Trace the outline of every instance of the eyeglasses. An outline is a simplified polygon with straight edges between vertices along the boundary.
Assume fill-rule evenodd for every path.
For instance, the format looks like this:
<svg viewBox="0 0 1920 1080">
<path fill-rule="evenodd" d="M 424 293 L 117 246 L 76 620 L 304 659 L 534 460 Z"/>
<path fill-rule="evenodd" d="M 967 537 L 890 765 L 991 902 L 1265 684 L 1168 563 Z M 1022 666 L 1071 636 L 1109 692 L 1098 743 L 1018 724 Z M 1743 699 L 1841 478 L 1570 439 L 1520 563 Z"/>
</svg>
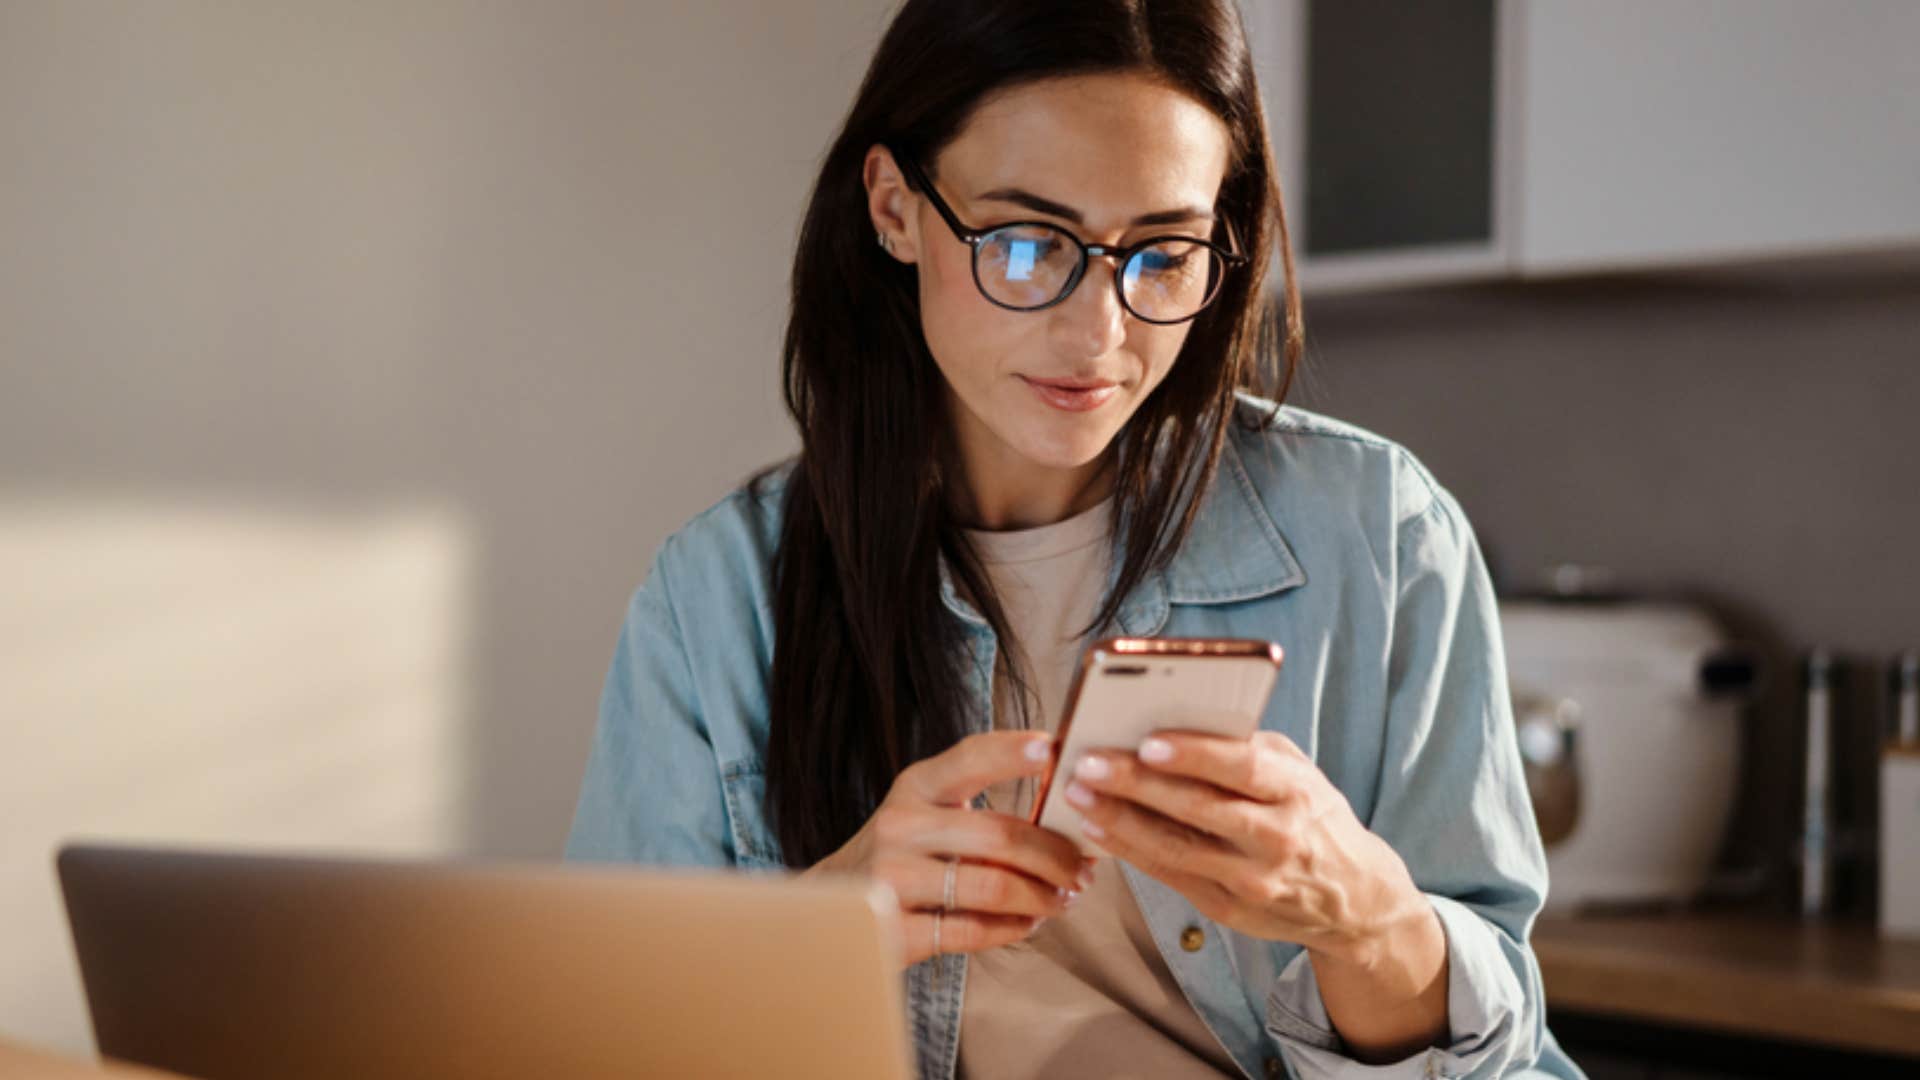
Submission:
<svg viewBox="0 0 1920 1080">
<path fill-rule="evenodd" d="M 1111 256 L 1118 260 L 1114 283 L 1123 309 L 1143 321 L 1163 325 L 1189 321 L 1217 297 L 1228 268 L 1248 262 L 1248 256 L 1206 240 L 1183 236 L 1153 236 L 1125 246 L 1089 244 L 1060 226 L 1040 221 L 1017 221 L 977 231 L 962 224 L 917 163 L 907 156 L 895 155 L 911 185 L 924 193 L 956 236 L 971 247 L 973 279 L 982 294 L 995 305 L 1015 311 L 1037 311 L 1063 302 L 1079 283 L 1092 256 Z"/>
</svg>

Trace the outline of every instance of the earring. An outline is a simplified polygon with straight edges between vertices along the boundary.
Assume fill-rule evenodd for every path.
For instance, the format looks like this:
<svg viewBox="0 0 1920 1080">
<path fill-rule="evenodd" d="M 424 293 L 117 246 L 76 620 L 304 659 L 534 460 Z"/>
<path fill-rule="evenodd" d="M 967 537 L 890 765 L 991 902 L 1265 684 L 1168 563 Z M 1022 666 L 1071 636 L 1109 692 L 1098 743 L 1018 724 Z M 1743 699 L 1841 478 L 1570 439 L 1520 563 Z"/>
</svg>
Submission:
<svg viewBox="0 0 1920 1080">
<path fill-rule="evenodd" d="M 879 246 L 891 254 L 890 238 L 885 234 L 880 232 L 877 237 Z"/>
</svg>

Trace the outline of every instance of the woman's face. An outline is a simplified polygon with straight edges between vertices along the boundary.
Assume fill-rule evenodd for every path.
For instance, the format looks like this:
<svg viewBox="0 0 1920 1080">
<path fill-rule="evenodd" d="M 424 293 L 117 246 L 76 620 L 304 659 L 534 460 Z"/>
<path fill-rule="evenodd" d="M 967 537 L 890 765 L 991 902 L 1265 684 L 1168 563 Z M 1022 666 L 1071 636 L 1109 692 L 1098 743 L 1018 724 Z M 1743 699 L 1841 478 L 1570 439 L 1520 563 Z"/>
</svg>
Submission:
<svg viewBox="0 0 1920 1080">
<path fill-rule="evenodd" d="M 1134 318 L 1120 304 L 1114 285 L 1116 259 L 1093 257 L 1071 295 L 1053 307 L 1026 312 L 1003 309 L 982 296 L 972 279 L 970 246 L 956 237 L 929 201 L 908 189 L 886 149 L 873 148 L 865 171 L 876 228 L 888 236 L 894 257 L 917 265 L 924 338 L 949 387 L 949 406 L 969 468 L 1077 470 L 1097 461 L 1133 412 L 1168 373 L 1193 324 L 1157 325 Z M 934 162 L 935 186 L 963 224 L 976 230 L 1016 220 L 1042 220 L 1063 226 L 1085 242 L 1121 245 L 1154 235 L 1212 236 L 1214 204 L 1228 163 L 1229 130 L 1213 112 L 1190 97 L 1139 75 L 1107 74 L 1051 79 L 988 97 Z"/>
</svg>

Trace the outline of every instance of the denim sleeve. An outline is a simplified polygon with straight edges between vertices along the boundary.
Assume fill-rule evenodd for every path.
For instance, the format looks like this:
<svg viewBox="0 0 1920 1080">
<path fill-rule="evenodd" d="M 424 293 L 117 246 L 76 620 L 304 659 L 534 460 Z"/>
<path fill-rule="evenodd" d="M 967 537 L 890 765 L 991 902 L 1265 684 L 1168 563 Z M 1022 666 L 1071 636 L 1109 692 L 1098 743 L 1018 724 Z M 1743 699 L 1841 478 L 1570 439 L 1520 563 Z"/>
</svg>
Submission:
<svg viewBox="0 0 1920 1080">
<path fill-rule="evenodd" d="M 631 597 L 601 696 L 598 722 L 566 848 L 568 860 L 623 861 L 663 865 L 725 867 L 734 862 L 718 765 L 699 707 L 666 569 L 673 544 L 671 538 L 655 559 L 646 579 Z"/>
<path fill-rule="evenodd" d="M 1382 1065 L 1364 1065 L 1349 1056 L 1323 1005 L 1307 951 L 1299 951 L 1279 973 L 1269 995 L 1267 1029 L 1299 1077 L 1499 1077 L 1530 1070 L 1540 1053 L 1545 1023 L 1541 973 L 1527 936 L 1545 897 L 1548 869 L 1525 785 L 1515 736 L 1495 594 L 1473 531 L 1452 495 L 1436 484 L 1431 505 L 1400 526 L 1396 599 L 1388 665 L 1389 688 L 1380 793 L 1368 826 L 1396 850 L 1439 915 L 1447 940 L 1450 1033 L 1443 1044 Z"/>
</svg>

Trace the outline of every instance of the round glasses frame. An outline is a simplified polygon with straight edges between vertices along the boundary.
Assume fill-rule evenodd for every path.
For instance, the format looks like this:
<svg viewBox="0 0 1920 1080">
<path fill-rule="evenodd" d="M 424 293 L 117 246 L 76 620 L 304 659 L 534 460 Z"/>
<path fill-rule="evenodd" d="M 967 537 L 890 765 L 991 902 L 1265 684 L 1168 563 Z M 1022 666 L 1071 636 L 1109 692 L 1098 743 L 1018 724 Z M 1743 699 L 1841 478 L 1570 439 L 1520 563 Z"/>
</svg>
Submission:
<svg viewBox="0 0 1920 1080">
<path fill-rule="evenodd" d="M 1205 239 L 1180 235 L 1162 235 L 1147 237 L 1125 246 L 1086 243 L 1073 233 L 1050 221 L 1028 220 L 1006 222 L 984 229 L 972 229 L 961 222 L 914 159 L 896 152 L 895 157 L 911 187 L 924 193 L 953 233 L 971 249 L 971 270 L 976 288 L 986 300 L 1004 309 L 1023 312 L 1043 310 L 1065 301 L 1078 286 L 1092 257 L 1105 256 L 1117 259 L 1113 282 L 1121 307 L 1134 317 L 1155 325 L 1175 325 L 1192 320 L 1215 301 L 1229 270 L 1251 261 L 1247 255 Z M 1028 306 L 1012 305 L 993 296 L 980 279 L 979 261 L 982 241 L 1003 229 L 1046 228 L 1067 237 L 1079 249 L 1076 264 L 1058 295 L 1041 304 Z M 1138 312 L 1127 299 L 1123 282 L 1127 262 L 1144 249 L 1170 240 L 1205 248 L 1221 259 L 1220 277 L 1203 302 L 1191 313 L 1175 319 L 1155 319 Z M 1224 224 L 1232 242 L 1231 224 Z"/>
</svg>

